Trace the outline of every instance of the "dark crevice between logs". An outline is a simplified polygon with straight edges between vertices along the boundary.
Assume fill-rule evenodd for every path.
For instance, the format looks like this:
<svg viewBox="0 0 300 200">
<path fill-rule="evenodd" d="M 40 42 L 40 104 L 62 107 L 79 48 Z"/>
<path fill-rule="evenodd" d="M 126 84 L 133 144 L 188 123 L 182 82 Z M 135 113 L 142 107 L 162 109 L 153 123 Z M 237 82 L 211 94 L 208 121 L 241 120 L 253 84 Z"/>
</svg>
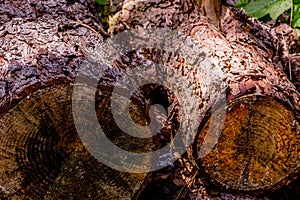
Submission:
<svg viewBox="0 0 300 200">
<path fill-rule="evenodd" d="M 163 54 L 157 49 L 140 49 L 138 54 L 143 54 L 142 58 L 138 55 L 136 51 L 130 52 L 114 61 L 113 69 L 105 72 L 98 85 L 98 90 L 96 97 L 96 109 L 103 111 L 98 114 L 99 122 L 107 134 L 107 137 L 116 144 L 123 149 L 140 152 L 147 152 L 157 150 L 168 144 L 176 134 L 178 130 L 180 121 L 180 106 L 177 98 L 173 92 L 168 88 L 154 83 L 152 84 L 147 84 L 135 89 L 130 99 L 131 102 L 129 106 L 130 116 L 133 121 L 139 126 L 144 126 L 153 122 L 153 125 L 158 127 L 162 126 L 161 130 L 156 130 L 158 131 L 155 136 L 144 139 L 142 138 L 133 137 L 121 130 L 116 123 L 111 111 L 111 99 L 114 88 L 119 79 L 124 75 L 122 70 L 127 70 L 137 68 L 143 65 L 145 61 L 151 61 L 153 65 L 157 64 Z M 163 113 L 158 110 L 154 111 L 154 116 L 150 117 L 150 107 L 156 104 L 161 105 L 165 112 Z M 117 94 L 123 96 L 129 92 L 127 87 L 122 87 Z M 153 70 L 145 71 L 142 77 L 149 77 L 153 76 Z M 118 105 L 116 105 L 120 110 L 124 109 L 126 105 L 122 101 L 118 101 Z M 138 85 L 139 77 L 134 80 L 129 80 Z M 171 62 L 177 62 L 175 58 L 169 58 Z M 122 124 L 124 128 L 127 124 Z M 115 134 L 110 134 L 111 130 Z M 165 123 L 161 122 L 166 119 Z"/>
<path fill-rule="evenodd" d="M 168 144 L 175 135 L 179 127 L 178 114 L 180 109 L 178 105 L 178 101 L 172 92 L 167 88 L 160 85 L 152 84 L 144 85 L 136 90 L 133 94 L 130 99 L 131 102 L 129 106 L 130 117 L 135 124 L 142 127 L 152 123 L 153 129 L 154 130 L 158 129 L 154 127 L 162 126 L 162 129 L 157 132 L 154 136 L 147 138 L 139 138 L 131 136 L 127 133 L 121 130 L 116 123 L 113 114 L 112 116 L 111 100 L 114 82 L 109 83 L 106 79 L 105 84 L 99 84 L 99 88 L 101 95 L 97 95 L 96 100 L 96 108 L 101 111 L 98 115 L 99 123 L 102 127 L 107 137 L 121 148 L 125 150 L 128 150 L 136 152 L 146 152 L 158 150 Z M 152 116 L 152 120 L 150 117 L 150 107 L 156 104 L 161 105 L 165 111 L 163 114 L 160 110 L 154 111 L 156 116 Z M 122 101 L 119 101 L 117 106 L 121 111 L 125 106 Z M 163 125 L 160 117 L 168 120 Z M 125 89 L 124 93 L 129 92 Z M 122 96 L 122 92 L 118 94 Z M 126 123 L 121 125 L 126 126 Z M 143 135 L 141 130 L 141 137 Z M 151 148 L 148 146 L 151 144 Z"/>
</svg>

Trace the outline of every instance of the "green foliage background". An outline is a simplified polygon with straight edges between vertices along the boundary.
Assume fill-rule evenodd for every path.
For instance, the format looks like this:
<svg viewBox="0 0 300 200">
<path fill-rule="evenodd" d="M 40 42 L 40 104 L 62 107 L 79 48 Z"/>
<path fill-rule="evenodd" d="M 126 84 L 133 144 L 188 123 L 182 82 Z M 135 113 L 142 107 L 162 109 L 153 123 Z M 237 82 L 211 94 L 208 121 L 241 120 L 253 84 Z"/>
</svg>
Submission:
<svg viewBox="0 0 300 200">
<path fill-rule="evenodd" d="M 263 21 L 267 21 L 271 19 L 273 19 L 277 20 L 277 19 L 285 14 L 285 21 L 289 23 L 296 31 L 299 37 L 300 37 L 300 0 L 256 0 L 252 1 L 246 0 L 238 0 L 238 1 L 235 5 L 236 7 L 244 9 L 249 16 L 255 17 L 262 20 Z"/>
</svg>

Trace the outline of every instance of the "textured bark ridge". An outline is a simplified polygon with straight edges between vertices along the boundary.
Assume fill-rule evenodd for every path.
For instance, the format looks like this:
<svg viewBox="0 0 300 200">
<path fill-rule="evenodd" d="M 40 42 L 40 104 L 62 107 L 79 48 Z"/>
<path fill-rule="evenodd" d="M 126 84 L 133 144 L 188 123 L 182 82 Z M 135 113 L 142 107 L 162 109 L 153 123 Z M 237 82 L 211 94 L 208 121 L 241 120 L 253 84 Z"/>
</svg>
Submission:
<svg viewBox="0 0 300 200">
<path fill-rule="evenodd" d="M 70 82 L 75 76 L 76 67 L 78 68 L 83 57 L 82 50 L 85 45 L 93 45 L 102 40 L 103 36 L 94 30 L 101 31 L 101 26 L 98 21 L 92 5 L 85 1 L 80 2 L 64 1 L 57 2 L 55 1 L 10 1 L 1 1 L 0 5 L 1 19 L 0 43 L 1 83 L 1 115 L 5 112 L 20 99 L 27 95 L 32 91 L 42 88 L 51 84 L 56 84 L 62 82 Z"/>
<path fill-rule="evenodd" d="M 200 113 L 210 119 L 211 114 L 217 114 L 223 109 L 228 109 L 224 127 L 216 131 L 220 131 L 220 140 L 212 152 L 202 159 L 198 159 L 204 136 L 213 142 L 216 138 L 207 133 L 207 125 L 214 122 L 203 120 L 200 126 L 200 132 L 193 145 L 193 149 L 189 150 L 187 158 L 182 160 L 183 164 L 177 163 L 179 168 L 184 165 L 185 169 L 181 171 L 183 179 L 186 185 L 181 185 L 183 192 L 188 185 L 191 193 L 184 195 L 194 198 L 214 197 L 235 198 L 241 197 L 250 198 L 246 193 L 261 195 L 266 198 L 272 198 L 272 192 L 295 178 L 299 168 L 298 162 L 299 156 L 298 152 L 300 139 L 298 135 L 299 129 L 299 94 L 295 87 L 284 72 L 285 64 L 282 53 L 283 47 L 280 39 L 273 29 L 261 24 L 257 20 L 249 18 L 241 11 L 231 8 L 224 7 L 222 21 L 223 34 L 210 24 L 199 13 L 193 6 L 192 1 L 164 1 L 146 2 L 127 0 L 124 4 L 123 9 L 119 15 L 119 20 L 115 25 L 115 33 L 128 29 L 134 28 L 139 29 L 153 27 L 168 27 L 184 33 L 198 40 L 202 46 L 201 50 L 206 52 L 208 56 L 214 59 L 215 66 L 223 71 L 223 83 L 219 86 L 224 89 L 227 95 L 226 99 L 228 106 L 219 108 L 214 113 L 209 110 L 219 99 L 215 96 L 205 96 L 205 84 L 203 77 L 197 76 L 197 66 L 185 66 L 178 70 L 188 77 L 196 95 L 200 97 L 201 103 Z M 141 196 L 152 190 L 146 186 Z M 151 177 L 159 176 L 160 172 L 154 172 Z M 183 193 L 179 192 L 173 196 L 182 197 Z M 219 128 L 216 124 L 215 129 Z"/>
<path fill-rule="evenodd" d="M 290 61 L 291 65 L 292 78 L 293 82 L 299 92 L 300 90 L 300 64 L 299 66 L 300 62 L 300 55 L 298 54 L 297 54 L 290 56 L 292 57 Z M 287 63 L 289 63 L 289 60 L 287 60 Z M 290 65 L 287 65 L 287 69 L 289 66 Z"/>
</svg>

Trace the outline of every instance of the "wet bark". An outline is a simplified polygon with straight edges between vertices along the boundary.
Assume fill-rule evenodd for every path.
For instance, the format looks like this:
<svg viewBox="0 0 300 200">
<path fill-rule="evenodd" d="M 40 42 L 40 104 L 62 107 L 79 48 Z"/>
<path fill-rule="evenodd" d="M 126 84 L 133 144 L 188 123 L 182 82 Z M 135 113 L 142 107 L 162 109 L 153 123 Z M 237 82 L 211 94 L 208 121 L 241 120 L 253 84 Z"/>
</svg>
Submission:
<svg viewBox="0 0 300 200">
<path fill-rule="evenodd" d="M 101 25 L 98 20 L 94 9 L 91 2 L 84 1 L 80 2 L 64 1 L 58 3 L 54 1 L 48 1 L 44 2 L 36 1 L 1 1 L 1 55 L 0 59 L 1 63 L 1 114 L 7 112 L 8 108 L 16 104 L 17 101 L 38 88 L 42 88 L 50 84 L 54 84 L 57 82 L 70 82 L 75 75 L 76 68 L 80 66 L 80 62 L 83 56 L 82 50 L 85 45 L 92 45 L 102 40 L 104 34 L 101 35 Z"/>
<path fill-rule="evenodd" d="M 103 29 L 91 0 L 67 1 L 21 1 L 0 1 L 0 94 L 1 138 L 0 147 L 0 197 L 4 199 L 59 199 L 63 198 L 76 199 L 92 199 L 145 198 L 155 195 L 157 199 L 190 198 L 256 198 L 242 193 L 245 191 L 225 190 L 221 180 L 218 187 L 211 186 L 201 171 L 211 164 L 213 160 L 197 164 L 192 151 L 176 162 L 174 168 L 167 167 L 157 172 L 146 174 L 134 174 L 119 172 L 100 163 L 87 151 L 77 135 L 72 117 L 71 104 L 72 84 L 87 55 L 86 47 L 91 49 L 108 36 Z M 222 86 L 227 92 L 227 102 L 236 107 L 237 98 L 247 96 L 267 99 L 271 105 L 281 102 L 277 107 L 292 113 L 288 123 L 294 120 L 299 121 L 299 94 L 284 72 L 286 62 L 282 57 L 282 46 L 273 30 L 248 17 L 241 11 L 224 7 L 221 25 L 222 34 L 200 14 L 193 0 L 177 1 L 154 1 L 140 2 L 127 0 L 115 25 L 114 34 L 129 28 L 166 27 L 180 31 L 199 41 L 209 56 L 215 59 L 216 64 L 224 73 L 224 82 Z M 203 96 L 205 81 L 196 75 L 197 65 L 190 69 L 184 68 L 179 69 L 185 76 L 189 76 L 196 95 L 201 98 L 199 113 L 210 115 L 208 109 L 219 99 Z M 161 147 L 170 141 L 173 121 L 169 121 L 163 132 L 154 141 L 157 147 Z M 292 174 L 290 178 L 279 182 L 284 194 L 293 196 L 295 192 L 293 188 L 285 188 L 297 185 L 298 179 L 289 186 L 285 186 L 290 179 L 297 177 Z M 126 57 L 117 62 L 116 67 L 125 68 L 134 61 L 137 66 L 143 62 L 138 58 L 129 55 L 130 62 Z M 99 85 L 109 95 L 100 100 L 100 108 L 106 107 L 113 84 L 105 82 Z M 279 187 L 271 184 L 267 189 L 259 188 L 263 197 L 272 198 L 271 192 Z M 144 52 L 146 59 L 155 62 L 153 50 Z M 118 129 L 111 139 L 122 142 L 124 134 L 118 135 Z M 113 117 L 104 115 L 102 121 L 110 123 Z M 147 94 L 136 95 L 137 102 L 145 101 L 141 97 Z M 197 142 L 194 142 L 194 153 L 197 152 Z M 283 128 L 290 129 L 290 124 L 284 124 Z M 289 144 L 298 146 L 298 137 L 296 141 Z M 294 67 L 293 72 L 297 74 L 298 67 Z M 254 103 L 252 108 L 256 109 L 259 105 Z M 291 134 L 298 130 L 297 125 Z M 290 137 L 290 134 L 277 135 Z M 177 119 L 175 113 L 171 120 Z M 280 117 L 273 120 L 278 123 Z M 265 114 L 269 116 L 272 109 Z M 136 109 L 142 110 L 137 104 Z M 293 170 L 299 167 L 292 166 Z M 124 148 L 128 148 L 125 143 Z"/>
</svg>

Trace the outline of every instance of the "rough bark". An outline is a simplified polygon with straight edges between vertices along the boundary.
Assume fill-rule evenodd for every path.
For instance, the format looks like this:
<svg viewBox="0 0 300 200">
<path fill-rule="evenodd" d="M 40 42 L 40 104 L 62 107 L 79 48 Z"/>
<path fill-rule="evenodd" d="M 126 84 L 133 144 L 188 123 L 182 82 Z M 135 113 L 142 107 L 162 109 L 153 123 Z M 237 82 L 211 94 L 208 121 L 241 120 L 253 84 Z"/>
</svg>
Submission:
<svg viewBox="0 0 300 200">
<path fill-rule="evenodd" d="M 287 63 L 287 69 L 291 68 L 290 67 L 288 63 L 290 63 L 292 72 L 291 71 L 292 77 L 292 79 L 294 84 L 299 92 L 300 92 L 300 64 L 299 66 L 300 62 L 300 55 L 298 55 L 296 54 L 291 56 L 290 61 L 288 58 Z"/>
<path fill-rule="evenodd" d="M 248 18 L 246 14 L 239 10 L 232 8 L 226 8 L 224 11 L 223 21 L 222 25 L 225 33 L 225 37 L 213 27 L 187 1 L 182 5 L 175 1 L 171 3 L 163 1 L 157 3 L 156 6 L 151 6 L 151 2 L 146 5 L 142 2 L 140 3 L 136 2 L 135 6 L 131 6 L 133 1 L 126 1 L 123 7 L 123 11 L 120 15 L 119 20 L 123 23 L 118 23 L 114 26 L 116 27 L 115 32 L 129 28 L 169 27 L 188 34 L 203 44 L 203 50 L 207 51 L 209 56 L 215 59 L 217 66 L 221 68 L 223 72 L 229 73 L 225 78 L 226 85 L 229 89 L 228 96 L 228 101 L 245 94 L 254 93 L 275 97 L 289 103 L 296 112 L 299 108 L 298 101 L 298 93 L 283 71 L 282 64 L 278 54 L 281 49 L 278 45 L 278 40 L 276 36 L 271 33 L 271 29 L 263 25 L 253 18 Z M 217 45 L 212 50 L 211 42 Z M 131 25 L 125 28 L 124 24 Z M 200 95 L 200 89 L 196 94 Z M 195 79 L 190 81 L 194 83 Z"/>
<path fill-rule="evenodd" d="M 102 40 L 103 36 L 94 30 L 100 31 L 101 27 L 92 6 L 91 2 L 82 1 L 76 2 L 63 1 L 59 3 L 55 1 L 47 1 L 43 2 L 37 1 L 1 1 L 1 55 L 0 59 L 2 68 L 1 73 L 1 114 L 5 113 L 9 108 L 16 104 L 17 101 L 27 95 L 32 91 L 50 84 L 54 84 L 59 81 L 64 82 L 70 82 L 75 75 L 76 67 L 80 67 L 80 63 L 82 56 L 82 50 L 85 45 L 92 45 Z"/>
</svg>

